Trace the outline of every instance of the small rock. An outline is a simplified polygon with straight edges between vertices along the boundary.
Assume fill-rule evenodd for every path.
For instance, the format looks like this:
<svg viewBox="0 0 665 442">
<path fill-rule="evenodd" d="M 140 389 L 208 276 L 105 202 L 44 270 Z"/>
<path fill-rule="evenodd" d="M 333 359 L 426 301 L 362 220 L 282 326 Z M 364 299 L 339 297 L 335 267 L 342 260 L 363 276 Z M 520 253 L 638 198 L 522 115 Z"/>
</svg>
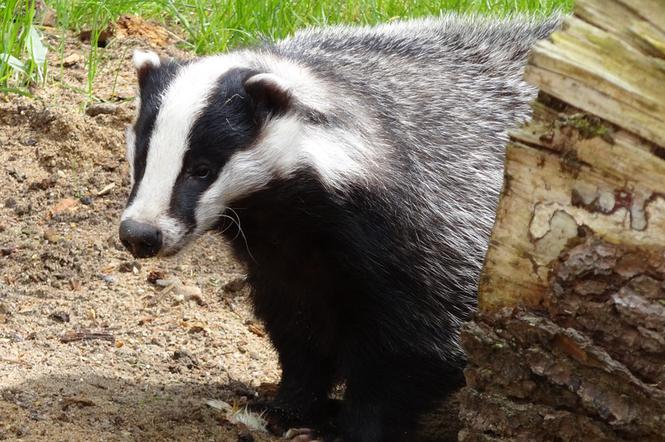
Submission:
<svg viewBox="0 0 665 442">
<path fill-rule="evenodd" d="M 17 203 L 15 199 L 11 197 L 9 198 L 7 198 L 4 203 L 5 208 L 12 208 L 16 207 Z"/>
<path fill-rule="evenodd" d="M 102 114 L 116 114 L 118 107 L 116 104 L 108 103 L 96 103 L 88 106 L 85 112 L 86 114 L 93 117 Z"/>
<path fill-rule="evenodd" d="M 177 294 L 173 296 L 174 302 L 175 303 L 173 304 L 178 305 L 184 302 L 185 300 L 185 296 L 181 294 Z"/>
<path fill-rule="evenodd" d="M 172 356 L 172 359 L 178 361 L 190 369 L 195 368 L 199 366 L 199 362 L 197 358 L 185 350 L 181 348 L 180 350 L 176 350 Z"/>
<path fill-rule="evenodd" d="M 56 231 L 52 229 L 47 229 L 44 233 L 43 235 L 44 239 L 48 241 L 50 243 L 56 243 L 58 242 L 60 238 Z"/>
<path fill-rule="evenodd" d="M 73 278 L 69 280 L 70 289 L 73 291 L 79 291 L 82 285 L 81 281 L 75 278 Z"/>
<path fill-rule="evenodd" d="M 100 190 L 96 193 L 96 196 L 103 196 L 108 194 L 115 188 L 116 184 L 113 182 L 112 182 Z"/>
<path fill-rule="evenodd" d="M 37 140 L 33 138 L 28 138 L 22 141 L 22 143 L 23 145 L 28 146 L 34 146 L 37 144 Z"/>
<path fill-rule="evenodd" d="M 14 427 L 14 433 L 18 438 L 22 438 L 29 435 L 30 431 L 28 427 L 26 426 L 16 426 L 18 427 Z"/>
<path fill-rule="evenodd" d="M 9 315 L 11 314 L 11 310 L 6 303 L 0 302 L 0 314 L 4 314 Z"/>
<path fill-rule="evenodd" d="M 242 277 L 238 277 L 230 281 L 223 286 L 223 289 L 228 292 L 234 293 L 239 291 L 243 289 L 245 287 L 246 283 L 246 278 Z"/>
<path fill-rule="evenodd" d="M 260 324 L 255 322 L 249 321 L 246 324 L 249 330 L 256 335 L 260 337 L 265 337 L 266 333 L 264 327 Z"/>
<path fill-rule="evenodd" d="M 102 280 L 108 284 L 114 284 L 118 281 L 117 280 L 114 276 L 110 275 L 103 275 L 102 278 Z"/>
<path fill-rule="evenodd" d="M 64 212 L 71 212 L 75 211 L 79 201 L 69 198 L 64 198 L 54 205 L 50 210 L 50 215 L 53 216 L 60 214 Z"/>
<path fill-rule="evenodd" d="M 95 403 L 91 400 L 81 397 L 67 397 L 62 400 L 61 407 L 63 411 L 66 411 L 69 407 L 74 406 L 81 408 L 84 407 L 95 406 Z"/>
<path fill-rule="evenodd" d="M 62 63 L 64 67 L 72 67 L 84 60 L 83 59 L 83 58 L 80 54 L 74 53 L 73 53 L 63 59 Z"/>
<path fill-rule="evenodd" d="M 46 190 L 53 187 L 57 183 L 57 179 L 58 179 L 57 175 L 53 175 L 39 181 L 31 182 L 28 188 L 30 190 Z"/>
<path fill-rule="evenodd" d="M 70 317 L 68 313 L 67 312 L 59 311 L 60 312 L 55 312 L 49 315 L 49 319 L 51 319 L 57 322 L 66 323 L 70 322 Z"/>
<path fill-rule="evenodd" d="M 142 318 L 138 321 L 138 325 L 140 326 L 153 322 L 155 318 L 151 316 L 150 316 Z"/>
<path fill-rule="evenodd" d="M 15 169 L 13 169 L 8 171 L 8 174 L 15 179 L 19 183 L 23 182 L 27 179 L 27 175 L 26 174 Z"/>
<path fill-rule="evenodd" d="M 135 269 L 140 271 L 141 267 L 141 264 L 136 261 L 125 261 L 118 266 L 118 270 L 121 272 L 126 273 L 135 272 Z"/>
<path fill-rule="evenodd" d="M 158 280 L 164 280 L 164 272 L 159 271 L 155 270 L 151 270 L 148 275 L 147 277 L 147 281 L 152 284 L 156 284 Z"/>
<path fill-rule="evenodd" d="M 47 417 L 42 414 L 41 414 L 36 411 L 31 411 L 29 415 L 29 418 L 34 421 L 43 421 L 47 419 Z"/>
<path fill-rule="evenodd" d="M 85 205 L 88 206 L 92 204 L 93 203 L 93 199 L 89 196 L 83 196 L 80 198 L 80 202 Z"/>
<path fill-rule="evenodd" d="M 14 210 L 16 214 L 16 215 L 21 216 L 29 214 L 32 210 L 32 206 L 28 204 L 29 205 L 17 205 Z"/>
<path fill-rule="evenodd" d="M 202 333 L 207 334 L 207 332 L 206 328 L 203 324 L 199 323 L 191 326 L 188 331 L 191 334 Z"/>
<path fill-rule="evenodd" d="M 30 121 L 30 124 L 33 129 L 42 129 L 54 122 L 58 117 L 57 113 L 53 112 L 49 109 L 44 109 L 41 111 L 35 112 Z"/>
<path fill-rule="evenodd" d="M 15 252 L 16 251 L 16 247 L 14 246 L 10 246 L 6 247 L 0 248 L 0 255 L 3 256 L 9 256 Z"/>
<path fill-rule="evenodd" d="M 164 287 L 164 288 L 173 286 L 181 284 L 180 283 L 180 281 L 176 278 L 172 278 L 174 279 L 156 279 L 154 283 L 156 285 L 160 287 Z"/>
<path fill-rule="evenodd" d="M 186 299 L 190 299 L 198 297 L 200 298 L 202 293 L 201 289 L 198 286 L 179 285 L 175 287 L 175 291 L 176 295 L 182 295 Z"/>
</svg>

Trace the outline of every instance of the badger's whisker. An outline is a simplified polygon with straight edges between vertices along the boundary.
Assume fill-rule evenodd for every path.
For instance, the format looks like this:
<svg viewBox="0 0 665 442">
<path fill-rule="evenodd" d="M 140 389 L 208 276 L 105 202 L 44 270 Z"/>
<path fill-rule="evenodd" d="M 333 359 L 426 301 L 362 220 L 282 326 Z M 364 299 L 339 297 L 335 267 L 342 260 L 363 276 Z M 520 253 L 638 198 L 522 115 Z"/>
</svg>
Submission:
<svg viewBox="0 0 665 442">
<path fill-rule="evenodd" d="M 242 236 L 245 246 L 246 251 L 251 259 L 256 262 L 256 260 L 250 250 L 246 236 L 242 228 L 239 217 L 236 211 L 229 207 L 227 209 L 232 212 L 235 216 L 235 218 L 231 216 L 226 214 L 222 214 L 221 217 L 231 220 L 238 228 L 238 232 L 232 240 L 235 240 L 240 234 Z"/>
</svg>

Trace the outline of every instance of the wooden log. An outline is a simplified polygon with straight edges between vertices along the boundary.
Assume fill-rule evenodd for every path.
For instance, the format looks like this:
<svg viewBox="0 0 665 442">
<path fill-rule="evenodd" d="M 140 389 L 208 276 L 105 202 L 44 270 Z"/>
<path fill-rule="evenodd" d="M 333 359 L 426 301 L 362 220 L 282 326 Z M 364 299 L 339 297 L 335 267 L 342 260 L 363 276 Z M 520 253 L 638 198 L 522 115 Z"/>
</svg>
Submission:
<svg viewBox="0 0 665 442">
<path fill-rule="evenodd" d="M 466 386 L 461 394 L 462 440 L 665 440 L 665 0 L 579 0 L 574 13 L 560 30 L 534 48 L 526 72 L 527 79 L 541 89 L 531 122 L 513 133 L 507 149 L 505 183 L 479 289 L 479 314 L 475 321 L 463 327 L 462 340 L 469 357 Z"/>
</svg>

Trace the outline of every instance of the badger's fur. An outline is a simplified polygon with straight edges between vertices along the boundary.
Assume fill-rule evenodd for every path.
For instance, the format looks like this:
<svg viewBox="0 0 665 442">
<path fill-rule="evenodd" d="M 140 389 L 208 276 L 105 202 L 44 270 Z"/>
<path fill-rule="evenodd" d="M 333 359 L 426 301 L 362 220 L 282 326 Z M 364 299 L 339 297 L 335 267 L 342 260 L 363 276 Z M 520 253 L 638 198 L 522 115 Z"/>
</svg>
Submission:
<svg viewBox="0 0 665 442">
<path fill-rule="evenodd" d="M 536 91 L 521 79 L 527 55 L 535 40 L 546 37 L 559 23 L 558 16 L 544 22 L 522 17 L 497 20 L 450 15 L 439 18 L 395 23 L 372 27 L 336 27 L 308 30 L 275 44 L 187 62 L 160 59 L 155 54 L 137 53 L 135 59 L 140 85 L 140 112 L 127 137 L 133 186 L 120 230 L 122 240 L 136 256 L 172 255 L 203 231 L 218 229 L 229 239 L 238 258 L 246 264 L 256 315 L 264 321 L 284 369 L 279 392 L 271 411 L 289 425 L 309 425 L 349 441 L 410 440 L 418 417 L 460 384 L 464 356 L 458 341 L 458 328 L 474 311 L 478 279 L 502 183 L 503 150 L 508 129 L 529 116 L 529 103 Z M 339 410 L 334 412 L 327 398 L 332 387 L 340 381 L 347 387 Z"/>
</svg>

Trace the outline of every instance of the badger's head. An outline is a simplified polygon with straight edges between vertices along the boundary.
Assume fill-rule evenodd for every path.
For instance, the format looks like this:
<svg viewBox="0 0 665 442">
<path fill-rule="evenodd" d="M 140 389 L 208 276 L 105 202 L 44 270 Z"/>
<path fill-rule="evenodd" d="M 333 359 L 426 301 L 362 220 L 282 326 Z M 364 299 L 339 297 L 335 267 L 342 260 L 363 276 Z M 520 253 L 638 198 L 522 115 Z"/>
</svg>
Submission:
<svg viewBox="0 0 665 442">
<path fill-rule="evenodd" d="M 348 174 L 358 170 L 357 137 L 350 132 L 329 122 L 330 109 L 324 88 L 300 67 L 265 55 L 259 60 L 249 52 L 204 58 L 185 63 L 162 59 L 153 53 L 135 52 L 134 59 L 140 90 L 139 111 L 135 123 L 127 129 L 127 158 L 130 165 L 132 188 L 119 230 L 122 243 L 136 257 L 174 254 L 198 235 L 216 226 L 224 212 L 235 201 L 265 187 L 274 179 L 288 179 L 298 169 L 311 168 L 328 184 L 338 188 Z"/>
</svg>

